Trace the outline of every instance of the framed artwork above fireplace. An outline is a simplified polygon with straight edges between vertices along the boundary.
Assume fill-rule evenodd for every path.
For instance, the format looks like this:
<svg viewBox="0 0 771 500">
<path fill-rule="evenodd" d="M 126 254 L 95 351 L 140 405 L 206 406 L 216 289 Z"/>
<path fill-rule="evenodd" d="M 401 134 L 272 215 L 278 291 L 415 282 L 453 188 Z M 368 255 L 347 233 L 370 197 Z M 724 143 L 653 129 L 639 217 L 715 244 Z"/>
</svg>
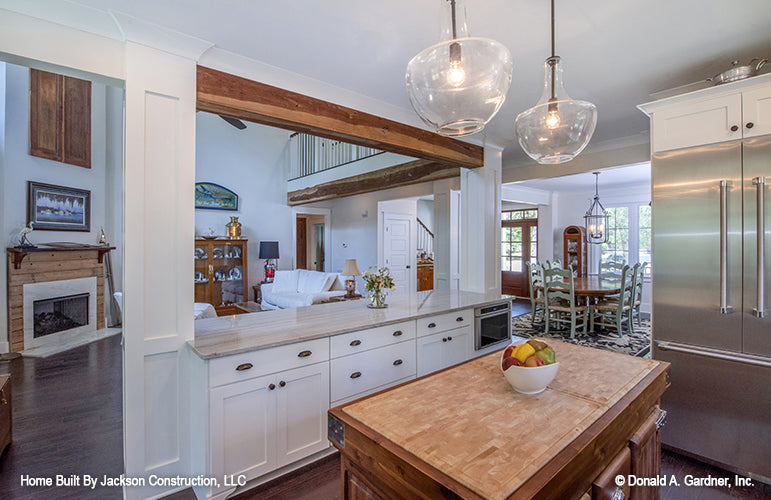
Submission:
<svg viewBox="0 0 771 500">
<path fill-rule="evenodd" d="M 79 231 L 84 232 L 90 231 L 90 191 L 29 181 L 28 181 L 27 210 L 27 223 L 32 222 L 35 230 Z"/>
</svg>

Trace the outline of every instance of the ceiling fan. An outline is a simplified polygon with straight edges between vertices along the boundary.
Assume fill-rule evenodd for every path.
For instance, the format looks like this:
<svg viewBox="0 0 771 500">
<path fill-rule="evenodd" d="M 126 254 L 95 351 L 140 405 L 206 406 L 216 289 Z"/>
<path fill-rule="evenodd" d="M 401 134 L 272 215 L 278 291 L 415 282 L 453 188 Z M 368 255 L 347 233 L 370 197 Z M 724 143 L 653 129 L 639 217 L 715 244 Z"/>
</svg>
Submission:
<svg viewBox="0 0 771 500">
<path fill-rule="evenodd" d="M 236 128 L 240 130 L 243 130 L 247 128 L 246 124 L 242 121 L 238 119 L 225 116 L 221 115 L 217 115 L 231 125 Z"/>
</svg>

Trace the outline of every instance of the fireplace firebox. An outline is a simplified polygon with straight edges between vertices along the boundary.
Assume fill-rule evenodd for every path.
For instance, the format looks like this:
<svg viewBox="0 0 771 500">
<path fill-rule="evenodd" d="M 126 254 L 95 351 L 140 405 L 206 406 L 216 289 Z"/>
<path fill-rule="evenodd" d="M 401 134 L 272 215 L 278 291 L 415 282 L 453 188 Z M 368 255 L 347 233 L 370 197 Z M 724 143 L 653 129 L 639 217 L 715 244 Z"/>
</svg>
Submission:
<svg viewBox="0 0 771 500">
<path fill-rule="evenodd" d="M 89 317 L 89 293 L 76 294 L 33 301 L 33 307 L 34 327 L 33 334 L 36 338 L 87 325 Z"/>
</svg>

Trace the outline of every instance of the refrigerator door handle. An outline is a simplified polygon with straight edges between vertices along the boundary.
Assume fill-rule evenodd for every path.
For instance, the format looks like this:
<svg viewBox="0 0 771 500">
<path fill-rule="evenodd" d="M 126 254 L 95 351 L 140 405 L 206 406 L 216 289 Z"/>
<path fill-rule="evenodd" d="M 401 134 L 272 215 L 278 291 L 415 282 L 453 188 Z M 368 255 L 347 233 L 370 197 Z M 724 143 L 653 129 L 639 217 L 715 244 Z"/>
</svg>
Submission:
<svg viewBox="0 0 771 500">
<path fill-rule="evenodd" d="M 764 318 L 766 313 L 765 308 L 765 219 L 764 221 L 765 211 L 764 191 L 765 185 L 765 177 L 761 176 L 752 179 L 752 183 L 756 186 L 757 192 L 757 258 L 757 307 L 753 309 L 754 315 L 759 318 Z"/>
<path fill-rule="evenodd" d="M 654 342 L 659 349 L 666 351 L 672 351 L 725 360 L 728 361 L 753 365 L 771 368 L 771 360 L 767 358 L 728 351 L 720 350 L 671 342 L 654 340 Z"/>
<path fill-rule="evenodd" d="M 728 274 L 727 259 L 728 236 L 727 223 L 728 218 L 727 209 L 728 181 L 720 180 L 720 310 L 721 314 L 728 314 L 733 311 L 733 307 L 728 304 L 728 281 L 727 272 Z"/>
</svg>

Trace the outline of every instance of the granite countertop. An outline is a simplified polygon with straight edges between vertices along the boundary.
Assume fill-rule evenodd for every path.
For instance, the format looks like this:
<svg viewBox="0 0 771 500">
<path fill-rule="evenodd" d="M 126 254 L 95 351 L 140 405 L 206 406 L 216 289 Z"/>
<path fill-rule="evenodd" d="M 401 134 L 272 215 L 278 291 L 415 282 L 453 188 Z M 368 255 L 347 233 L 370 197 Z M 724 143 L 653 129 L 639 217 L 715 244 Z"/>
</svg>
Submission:
<svg viewBox="0 0 771 500">
<path fill-rule="evenodd" d="M 460 291 L 432 291 L 390 296 L 387 301 L 388 307 L 384 309 L 368 309 L 366 299 L 313 305 L 304 307 L 195 320 L 195 338 L 188 343 L 202 359 L 210 359 L 350 332 L 493 303 L 510 298 L 499 293 L 486 294 Z"/>
</svg>

